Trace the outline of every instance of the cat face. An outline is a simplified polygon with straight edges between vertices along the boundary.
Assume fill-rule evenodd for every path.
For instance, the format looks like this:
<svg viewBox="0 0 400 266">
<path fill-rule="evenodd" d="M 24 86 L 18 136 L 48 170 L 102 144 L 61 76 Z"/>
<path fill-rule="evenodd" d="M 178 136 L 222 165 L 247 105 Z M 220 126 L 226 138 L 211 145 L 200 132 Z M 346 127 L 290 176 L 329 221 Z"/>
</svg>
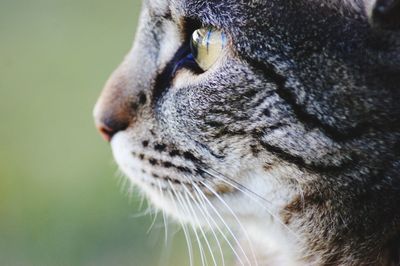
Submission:
<svg viewBox="0 0 400 266">
<path fill-rule="evenodd" d="M 378 4 L 356 3 L 348 7 L 338 2 L 320 4 L 310 1 L 176 1 L 154 0 L 144 2 L 138 31 L 133 48 L 109 79 L 95 108 L 95 120 L 101 132 L 111 144 L 115 159 L 123 172 L 146 192 L 155 205 L 181 220 L 198 225 L 214 227 L 226 221 L 236 223 L 237 217 L 267 231 L 267 227 L 280 231 L 294 257 L 305 260 L 312 258 L 322 263 L 354 261 L 371 258 L 381 252 L 376 246 L 382 247 L 397 234 L 393 201 L 399 198 L 399 120 L 400 110 L 398 102 L 400 78 L 400 42 L 396 18 L 376 15 Z M 199 33 L 205 35 L 197 42 Z M 297 242 L 302 248 L 294 248 Z"/>
</svg>

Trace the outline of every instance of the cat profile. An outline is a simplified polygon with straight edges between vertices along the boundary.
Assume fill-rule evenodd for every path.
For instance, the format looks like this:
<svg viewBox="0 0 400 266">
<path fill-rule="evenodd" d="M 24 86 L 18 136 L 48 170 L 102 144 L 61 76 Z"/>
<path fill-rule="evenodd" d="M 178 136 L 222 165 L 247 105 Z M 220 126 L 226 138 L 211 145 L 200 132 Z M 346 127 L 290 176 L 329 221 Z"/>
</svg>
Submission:
<svg viewBox="0 0 400 266">
<path fill-rule="evenodd" d="M 400 0 L 259 0 L 245 1 L 221 0 L 215 1 L 193 0 L 145 0 L 143 4 L 140 22 L 133 48 L 109 79 L 96 105 L 94 112 L 96 124 L 103 136 L 110 142 L 114 156 L 120 168 L 132 182 L 140 187 L 154 205 L 181 223 L 185 231 L 191 226 L 210 230 L 215 241 L 228 243 L 239 265 L 400 265 L 400 64 Z"/>
</svg>

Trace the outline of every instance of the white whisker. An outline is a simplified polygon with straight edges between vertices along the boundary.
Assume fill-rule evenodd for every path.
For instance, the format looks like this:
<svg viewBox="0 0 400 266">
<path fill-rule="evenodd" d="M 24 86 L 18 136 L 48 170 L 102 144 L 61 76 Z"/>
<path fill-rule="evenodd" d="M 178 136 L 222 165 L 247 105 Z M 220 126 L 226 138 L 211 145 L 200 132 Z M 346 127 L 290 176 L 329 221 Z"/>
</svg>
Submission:
<svg viewBox="0 0 400 266">
<path fill-rule="evenodd" d="M 150 208 L 147 208 L 146 210 L 139 212 L 131 216 L 133 218 L 138 218 L 150 215 L 155 212 L 154 211 L 154 210 Z"/>
<path fill-rule="evenodd" d="M 146 233 L 147 234 L 149 234 L 152 229 L 154 226 L 158 216 L 158 212 L 160 211 L 156 210 L 158 211 L 155 211 L 154 217 L 150 226 Z"/>
<path fill-rule="evenodd" d="M 242 224 L 240 220 L 233 210 L 232 209 L 222 197 L 211 187 L 204 182 L 200 181 L 203 185 L 215 195 L 218 199 L 228 210 L 234 218 L 238 224 L 241 230 L 242 230 L 249 245 L 250 249 L 251 252 L 256 265 L 258 265 L 257 262 L 257 260 L 254 251 L 252 241 L 251 241 L 247 231 Z"/>
<path fill-rule="evenodd" d="M 180 219 L 182 218 L 178 218 L 180 224 L 183 230 L 187 246 L 189 255 L 189 265 L 192 266 L 194 265 L 193 252 L 192 243 L 190 238 L 190 234 L 185 223 Z M 167 190 L 170 196 L 172 202 L 176 211 L 178 211 L 178 208 L 174 199 L 175 198 L 172 193 L 171 190 L 173 190 L 173 187 L 170 188 L 172 189 Z"/>
<path fill-rule="evenodd" d="M 196 198 L 190 193 L 188 192 L 193 201 L 197 206 L 202 214 L 208 225 L 216 241 L 217 245 L 219 249 L 220 255 L 221 255 L 222 265 L 225 266 L 225 262 L 224 255 L 221 244 L 217 235 L 213 227 L 213 225 L 211 225 L 210 220 L 212 220 L 215 224 L 215 222 L 212 217 L 209 213 L 205 205 L 205 201 L 199 202 L 201 199 L 200 200 L 198 193 L 199 193 L 196 189 L 195 191 L 197 196 Z M 183 187 L 187 190 L 188 190 L 186 186 Z"/>
<path fill-rule="evenodd" d="M 239 245 L 241 244 L 239 242 L 232 231 L 225 221 L 214 206 L 203 193 L 199 194 L 202 196 L 220 220 L 229 233 L 233 238 L 236 244 Z M 216 224 L 217 228 L 228 244 L 236 257 L 241 265 L 245 266 L 245 264 L 239 255 L 236 250 L 220 228 L 216 222 Z M 201 191 L 201 190 L 194 182 L 193 185 L 196 189 L 197 191 Z M 243 253 L 248 262 L 250 262 L 244 251 L 243 252 Z"/>
<path fill-rule="evenodd" d="M 145 199 L 145 195 L 142 193 L 140 193 L 141 198 L 140 201 L 138 208 L 140 211 L 143 207 Z"/>
<path fill-rule="evenodd" d="M 200 226 L 200 221 L 199 221 L 196 213 L 191 203 L 189 206 L 197 223 L 198 223 L 200 227 L 199 228 L 204 239 L 208 248 L 213 261 L 214 265 L 217 266 L 217 263 L 214 256 L 213 251 L 206 235 L 201 225 Z M 191 200 L 189 199 L 189 195 L 192 199 L 194 204 L 195 201 L 194 201 L 190 192 L 184 184 L 183 186 L 187 192 L 185 194 L 186 198 L 186 202 L 191 202 Z"/>
<path fill-rule="evenodd" d="M 235 180 L 213 169 L 210 169 L 216 173 L 217 174 L 214 174 L 207 170 L 203 169 L 200 169 L 209 175 L 217 179 L 226 183 L 234 188 L 239 191 L 245 194 L 250 194 L 262 201 L 263 201 L 268 204 L 271 204 L 271 200 L 270 202 L 268 199 L 266 199 L 257 193 L 248 188 L 242 184 L 241 184 Z"/>
<path fill-rule="evenodd" d="M 270 201 L 269 201 L 250 189 L 234 180 L 214 170 L 212 170 L 220 175 L 221 176 L 219 176 L 208 171 L 203 169 L 200 169 L 203 171 L 213 177 L 231 186 L 241 192 L 246 196 L 253 200 L 255 203 L 261 207 L 279 223 L 298 240 L 300 240 L 300 239 L 297 234 L 281 221 L 276 215 L 260 202 L 260 200 L 264 201 L 265 203 L 270 204 Z M 285 212 L 291 213 L 292 212 L 285 210 L 281 210 Z"/>
<path fill-rule="evenodd" d="M 164 236 L 165 241 L 165 245 L 167 245 L 168 241 L 168 227 L 167 218 L 164 210 L 161 210 L 163 218 L 164 227 L 165 237 Z M 160 180 L 157 180 L 159 191 L 161 196 L 164 197 L 165 197 Z"/>
<path fill-rule="evenodd" d="M 202 261 L 202 266 L 204 266 L 206 265 L 206 261 L 204 249 L 196 229 L 192 222 L 190 225 L 191 225 L 193 232 L 197 241 L 200 253 L 201 263 Z M 187 216 L 191 215 L 190 214 L 190 212 L 187 205 L 186 205 L 184 200 L 178 191 L 175 191 L 177 190 L 173 188 L 173 193 L 175 194 L 179 204 L 181 205 L 183 209 L 185 209 Z M 170 183 L 170 187 L 173 187 L 172 183 L 169 180 L 168 182 Z"/>
</svg>

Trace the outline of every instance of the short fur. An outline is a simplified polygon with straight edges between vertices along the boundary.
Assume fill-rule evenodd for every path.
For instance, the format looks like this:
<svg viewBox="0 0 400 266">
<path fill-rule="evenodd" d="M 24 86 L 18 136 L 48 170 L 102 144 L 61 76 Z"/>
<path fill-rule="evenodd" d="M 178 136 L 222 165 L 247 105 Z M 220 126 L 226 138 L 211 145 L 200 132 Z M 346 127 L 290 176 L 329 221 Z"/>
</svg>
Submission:
<svg viewBox="0 0 400 266">
<path fill-rule="evenodd" d="M 400 35 L 395 11 L 387 12 L 385 8 L 397 5 L 397 0 L 387 1 L 257 0 L 222 0 L 214 1 L 192 0 L 149 0 L 144 2 L 137 36 L 133 49 L 109 80 L 95 109 L 96 124 L 119 130 L 111 142 L 115 157 L 122 171 L 145 191 L 156 205 L 179 220 L 207 227 L 215 227 L 223 222 L 210 223 L 208 213 L 215 217 L 217 211 L 226 220 L 228 225 L 250 237 L 259 265 L 399 265 L 400 219 Z M 202 25 L 211 25 L 225 31 L 230 39 L 226 52 L 211 69 L 200 75 L 188 69 L 181 69 L 174 75 L 171 70 L 177 63 L 192 31 Z M 247 259 L 238 259 L 242 265 L 257 264 L 248 253 Z M 241 221 L 240 225 L 226 206 L 230 206 Z M 395 15 L 389 18 L 385 14 Z"/>
</svg>

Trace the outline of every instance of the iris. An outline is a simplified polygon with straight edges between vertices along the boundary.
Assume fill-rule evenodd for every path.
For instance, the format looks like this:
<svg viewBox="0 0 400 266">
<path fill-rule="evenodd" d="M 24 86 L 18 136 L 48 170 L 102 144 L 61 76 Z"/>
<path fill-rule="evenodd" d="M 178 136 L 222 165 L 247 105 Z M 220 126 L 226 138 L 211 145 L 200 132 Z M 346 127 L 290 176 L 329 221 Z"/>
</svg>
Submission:
<svg viewBox="0 0 400 266">
<path fill-rule="evenodd" d="M 214 28 L 210 27 L 206 27 L 195 30 L 192 35 L 190 45 L 191 49 L 191 53 L 194 59 L 201 69 L 205 71 L 211 68 L 218 59 L 222 53 L 226 45 L 226 36 L 224 32 Z"/>
</svg>

